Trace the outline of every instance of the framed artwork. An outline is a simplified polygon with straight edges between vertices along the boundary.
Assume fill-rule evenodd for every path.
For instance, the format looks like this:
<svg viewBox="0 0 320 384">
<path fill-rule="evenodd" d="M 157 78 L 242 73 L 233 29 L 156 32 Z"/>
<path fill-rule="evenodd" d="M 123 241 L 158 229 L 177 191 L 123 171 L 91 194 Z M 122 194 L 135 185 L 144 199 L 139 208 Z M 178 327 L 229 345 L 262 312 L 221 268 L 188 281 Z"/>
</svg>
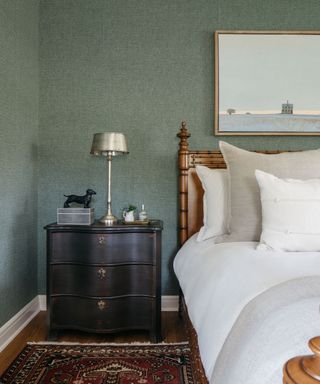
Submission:
<svg viewBox="0 0 320 384">
<path fill-rule="evenodd" d="M 214 104 L 214 127 L 216 135 L 320 135 L 320 32 L 314 31 L 289 32 L 285 31 L 217 31 L 214 38 L 215 66 L 214 87 L 215 91 Z"/>
</svg>

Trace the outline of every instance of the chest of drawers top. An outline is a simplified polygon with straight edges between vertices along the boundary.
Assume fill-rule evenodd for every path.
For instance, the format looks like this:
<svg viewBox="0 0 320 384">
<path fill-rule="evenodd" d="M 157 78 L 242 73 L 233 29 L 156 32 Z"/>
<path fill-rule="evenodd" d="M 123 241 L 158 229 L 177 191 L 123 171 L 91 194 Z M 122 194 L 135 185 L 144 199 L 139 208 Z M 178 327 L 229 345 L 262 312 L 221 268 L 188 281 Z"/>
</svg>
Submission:
<svg viewBox="0 0 320 384">
<path fill-rule="evenodd" d="M 121 233 L 126 232 L 124 233 L 140 232 L 138 233 L 149 232 L 153 232 L 162 231 L 163 225 L 161 220 L 150 220 L 149 224 L 145 225 L 137 224 L 126 224 L 119 222 L 111 226 L 107 226 L 104 224 L 97 221 L 90 225 L 60 225 L 56 223 L 49 224 L 44 227 L 44 229 L 54 232 L 56 231 L 71 232 L 78 231 L 76 232 L 85 233 Z"/>
<path fill-rule="evenodd" d="M 51 263 L 64 262 L 87 263 L 90 259 L 90 263 L 99 264 L 144 263 L 151 264 L 155 264 L 156 251 L 154 253 L 155 239 L 162 231 L 162 221 L 151 221 L 149 225 L 135 225 L 121 224 L 110 226 L 106 226 L 97 222 L 89 226 L 61 225 L 51 224 L 46 226 L 48 237 L 47 245 Z"/>
</svg>

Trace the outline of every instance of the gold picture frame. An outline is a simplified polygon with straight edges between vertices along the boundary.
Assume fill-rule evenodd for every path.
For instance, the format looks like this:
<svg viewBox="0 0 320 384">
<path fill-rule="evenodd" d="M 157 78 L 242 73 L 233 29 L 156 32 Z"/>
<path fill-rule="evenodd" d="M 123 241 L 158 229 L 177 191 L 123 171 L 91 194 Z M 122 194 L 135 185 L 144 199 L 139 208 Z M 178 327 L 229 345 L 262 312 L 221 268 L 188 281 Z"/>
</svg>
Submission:
<svg viewBox="0 0 320 384">
<path fill-rule="evenodd" d="M 214 36 L 214 135 L 320 135 L 320 97 L 318 96 L 320 88 L 320 31 L 215 31 Z"/>
</svg>

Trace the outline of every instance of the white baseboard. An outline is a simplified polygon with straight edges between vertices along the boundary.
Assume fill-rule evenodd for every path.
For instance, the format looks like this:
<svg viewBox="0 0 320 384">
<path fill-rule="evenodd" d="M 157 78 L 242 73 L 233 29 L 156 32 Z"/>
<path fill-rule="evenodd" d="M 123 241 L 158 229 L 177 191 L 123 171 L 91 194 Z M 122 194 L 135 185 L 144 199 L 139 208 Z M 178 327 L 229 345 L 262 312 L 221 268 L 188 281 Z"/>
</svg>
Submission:
<svg viewBox="0 0 320 384">
<path fill-rule="evenodd" d="M 47 307 L 46 299 L 46 295 L 38 295 L 39 301 L 40 311 L 46 311 Z"/>
<path fill-rule="evenodd" d="M 0 352 L 15 338 L 40 311 L 46 311 L 46 295 L 38 295 L 24 307 L 15 315 L 0 328 Z M 162 296 L 161 301 L 162 311 L 178 311 L 178 306 L 179 296 Z"/>
<path fill-rule="evenodd" d="M 22 330 L 37 314 L 40 310 L 39 300 L 39 296 L 37 296 L 25 306 L 15 315 L 0 328 L 0 352 L 19 334 Z"/>
</svg>

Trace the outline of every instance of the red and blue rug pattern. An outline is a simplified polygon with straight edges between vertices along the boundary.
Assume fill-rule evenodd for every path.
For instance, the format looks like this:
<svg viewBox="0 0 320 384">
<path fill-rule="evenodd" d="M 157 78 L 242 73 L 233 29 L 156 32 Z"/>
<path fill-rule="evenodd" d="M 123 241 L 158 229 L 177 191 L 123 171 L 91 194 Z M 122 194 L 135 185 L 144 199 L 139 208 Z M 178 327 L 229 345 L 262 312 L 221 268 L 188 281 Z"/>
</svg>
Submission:
<svg viewBox="0 0 320 384">
<path fill-rule="evenodd" d="M 92 345 L 78 344 L 42 344 L 28 344 L 0 379 L 0 384 L 113 384 L 196 384 L 191 359 L 191 353 L 188 343 L 170 344 L 113 344 L 109 345 L 101 344 Z"/>
</svg>

